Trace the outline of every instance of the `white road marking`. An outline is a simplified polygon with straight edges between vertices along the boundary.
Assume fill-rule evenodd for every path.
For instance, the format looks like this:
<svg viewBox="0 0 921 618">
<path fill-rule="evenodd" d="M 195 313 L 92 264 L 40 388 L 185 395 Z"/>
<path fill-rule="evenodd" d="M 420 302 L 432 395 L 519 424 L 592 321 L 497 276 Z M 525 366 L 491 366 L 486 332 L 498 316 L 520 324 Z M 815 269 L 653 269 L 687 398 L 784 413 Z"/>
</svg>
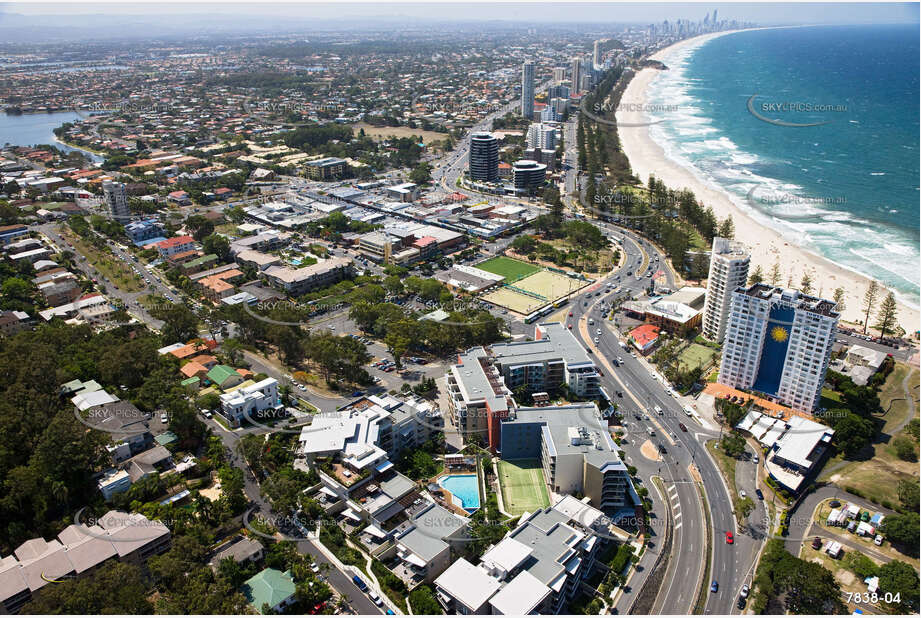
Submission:
<svg viewBox="0 0 921 618">
<path fill-rule="evenodd" d="M 675 528 L 676 530 L 680 528 L 682 525 L 682 521 L 681 523 L 680 521 L 676 523 Z"/>
</svg>

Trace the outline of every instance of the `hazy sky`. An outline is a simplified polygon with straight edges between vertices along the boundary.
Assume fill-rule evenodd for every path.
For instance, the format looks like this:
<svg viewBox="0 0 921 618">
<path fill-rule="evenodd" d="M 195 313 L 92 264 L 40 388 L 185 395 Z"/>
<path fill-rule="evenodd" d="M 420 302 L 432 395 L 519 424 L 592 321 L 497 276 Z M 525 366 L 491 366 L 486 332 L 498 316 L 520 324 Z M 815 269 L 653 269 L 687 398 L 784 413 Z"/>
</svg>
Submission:
<svg viewBox="0 0 921 618">
<path fill-rule="evenodd" d="M 479 3 L 404 2 L 400 3 L 278 3 L 186 2 L 171 0 L 161 0 L 155 3 L 122 2 L 74 3 L 41 2 L 0 4 L 0 23 L 4 12 L 33 16 L 106 14 L 111 16 L 126 15 L 213 14 L 217 4 L 222 17 L 254 15 L 267 15 L 339 20 L 353 17 L 408 16 L 426 20 L 460 19 L 464 21 L 481 20 L 510 20 L 534 22 L 630 22 L 647 23 L 676 18 L 699 19 L 707 12 L 718 8 L 720 18 L 735 19 L 766 24 L 791 23 L 874 23 L 919 22 L 919 7 L 918 3 L 727 3 L 705 2 L 672 3 L 562 2 L 536 3 L 531 2 Z"/>
</svg>

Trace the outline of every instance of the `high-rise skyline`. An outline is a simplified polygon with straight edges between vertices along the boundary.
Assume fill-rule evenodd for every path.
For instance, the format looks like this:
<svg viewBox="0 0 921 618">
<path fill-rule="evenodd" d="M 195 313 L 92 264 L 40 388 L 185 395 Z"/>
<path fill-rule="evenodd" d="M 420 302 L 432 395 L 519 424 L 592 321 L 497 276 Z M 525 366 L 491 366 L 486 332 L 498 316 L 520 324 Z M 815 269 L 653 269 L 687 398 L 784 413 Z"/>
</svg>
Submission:
<svg viewBox="0 0 921 618">
<path fill-rule="evenodd" d="M 534 63 L 531 61 L 525 61 L 522 66 L 521 91 L 521 104 L 522 116 L 530 120 L 533 118 L 534 108 Z"/>
</svg>

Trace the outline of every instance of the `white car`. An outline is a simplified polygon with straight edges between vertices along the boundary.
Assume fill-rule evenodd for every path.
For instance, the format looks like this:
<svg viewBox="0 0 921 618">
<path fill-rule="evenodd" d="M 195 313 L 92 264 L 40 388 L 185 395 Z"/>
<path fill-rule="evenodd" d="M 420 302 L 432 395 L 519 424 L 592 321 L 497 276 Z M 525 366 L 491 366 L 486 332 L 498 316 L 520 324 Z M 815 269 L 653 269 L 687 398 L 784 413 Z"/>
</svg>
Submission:
<svg viewBox="0 0 921 618">
<path fill-rule="evenodd" d="M 594 343 L 598 344 L 600 342 L 600 338 L 599 337 L 595 337 L 594 339 Z"/>
<path fill-rule="evenodd" d="M 168 418 L 167 414 L 163 413 L 160 417 L 160 421 L 165 424 L 168 423 Z"/>
<path fill-rule="evenodd" d="M 740 493 L 740 497 L 742 498 L 746 498 L 747 496 L 745 490 L 741 490 Z"/>
<path fill-rule="evenodd" d="M 662 415 L 663 413 L 663 411 L 661 407 L 659 406 L 654 406 L 654 410 L 657 414 Z"/>
</svg>

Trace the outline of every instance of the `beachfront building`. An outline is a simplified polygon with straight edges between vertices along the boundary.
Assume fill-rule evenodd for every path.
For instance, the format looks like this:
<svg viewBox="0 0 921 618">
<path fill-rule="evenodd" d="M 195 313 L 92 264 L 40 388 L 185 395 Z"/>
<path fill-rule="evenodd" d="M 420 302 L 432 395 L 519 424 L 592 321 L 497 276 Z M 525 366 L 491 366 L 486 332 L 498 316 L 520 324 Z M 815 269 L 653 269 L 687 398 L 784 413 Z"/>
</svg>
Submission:
<svg viewBox="0 0 921 618">
<path fill-rule="evenodd" d="M 551 150 L 555 150 L 556 146 L 556 128 L 550 125 L 539 123 L 532 123 L 528 128 L 526 140 L 527 149 Z"/>
<path fill-rule="evenodd" d="M 756 284 L 748 288 L 739 288 L 733 292 L 723 347 L 723 353 L 718 381 L 730 387 L 755 391 L 792 408 L 810 412 L 818 405 L 835 338 L 839 316 L 835 302 L 764 284 Z"/>
<path fill-rule="evenodd" d="M 727 318 L 729 313 L 732 293 L 736 288 L 746 286 L 751 254 L 743 244 L 715 236 L 712 247 L 707 291 L 702 324 L 702 335 L 711 341 L 722 342 L 725 335 Z"/>
<path fill-rule="evenodd" d="M 771 417 L 752 410 L 736 425 L 736 429 L 749 433 L 764 447 L 768 449 L 764 463 L 767 473 L 782 486 L 792 492 L 796 493 L 805 487 L 812 474 L 820 468 L 821 464 L 829 453 L 834 430 L 824 425 L 800 416 L 794 415 L 785 420 Z"/>
<path fill-rule="evenodd" d="M 612 537 L 608 519 L 598 510 L 570 496 L 565 496 L 552 506 L 523 515 L 515 528 L 483 554 L 476 565 L 464 558 L 458 559 L 435 580 L 436 597 L 447 614 L 537 615 L 542 614 L 563 614 L 571 600 L 580 593 L 583 581 L 594 573 L 599 566 L 595 560 Z"/>
</svg>

